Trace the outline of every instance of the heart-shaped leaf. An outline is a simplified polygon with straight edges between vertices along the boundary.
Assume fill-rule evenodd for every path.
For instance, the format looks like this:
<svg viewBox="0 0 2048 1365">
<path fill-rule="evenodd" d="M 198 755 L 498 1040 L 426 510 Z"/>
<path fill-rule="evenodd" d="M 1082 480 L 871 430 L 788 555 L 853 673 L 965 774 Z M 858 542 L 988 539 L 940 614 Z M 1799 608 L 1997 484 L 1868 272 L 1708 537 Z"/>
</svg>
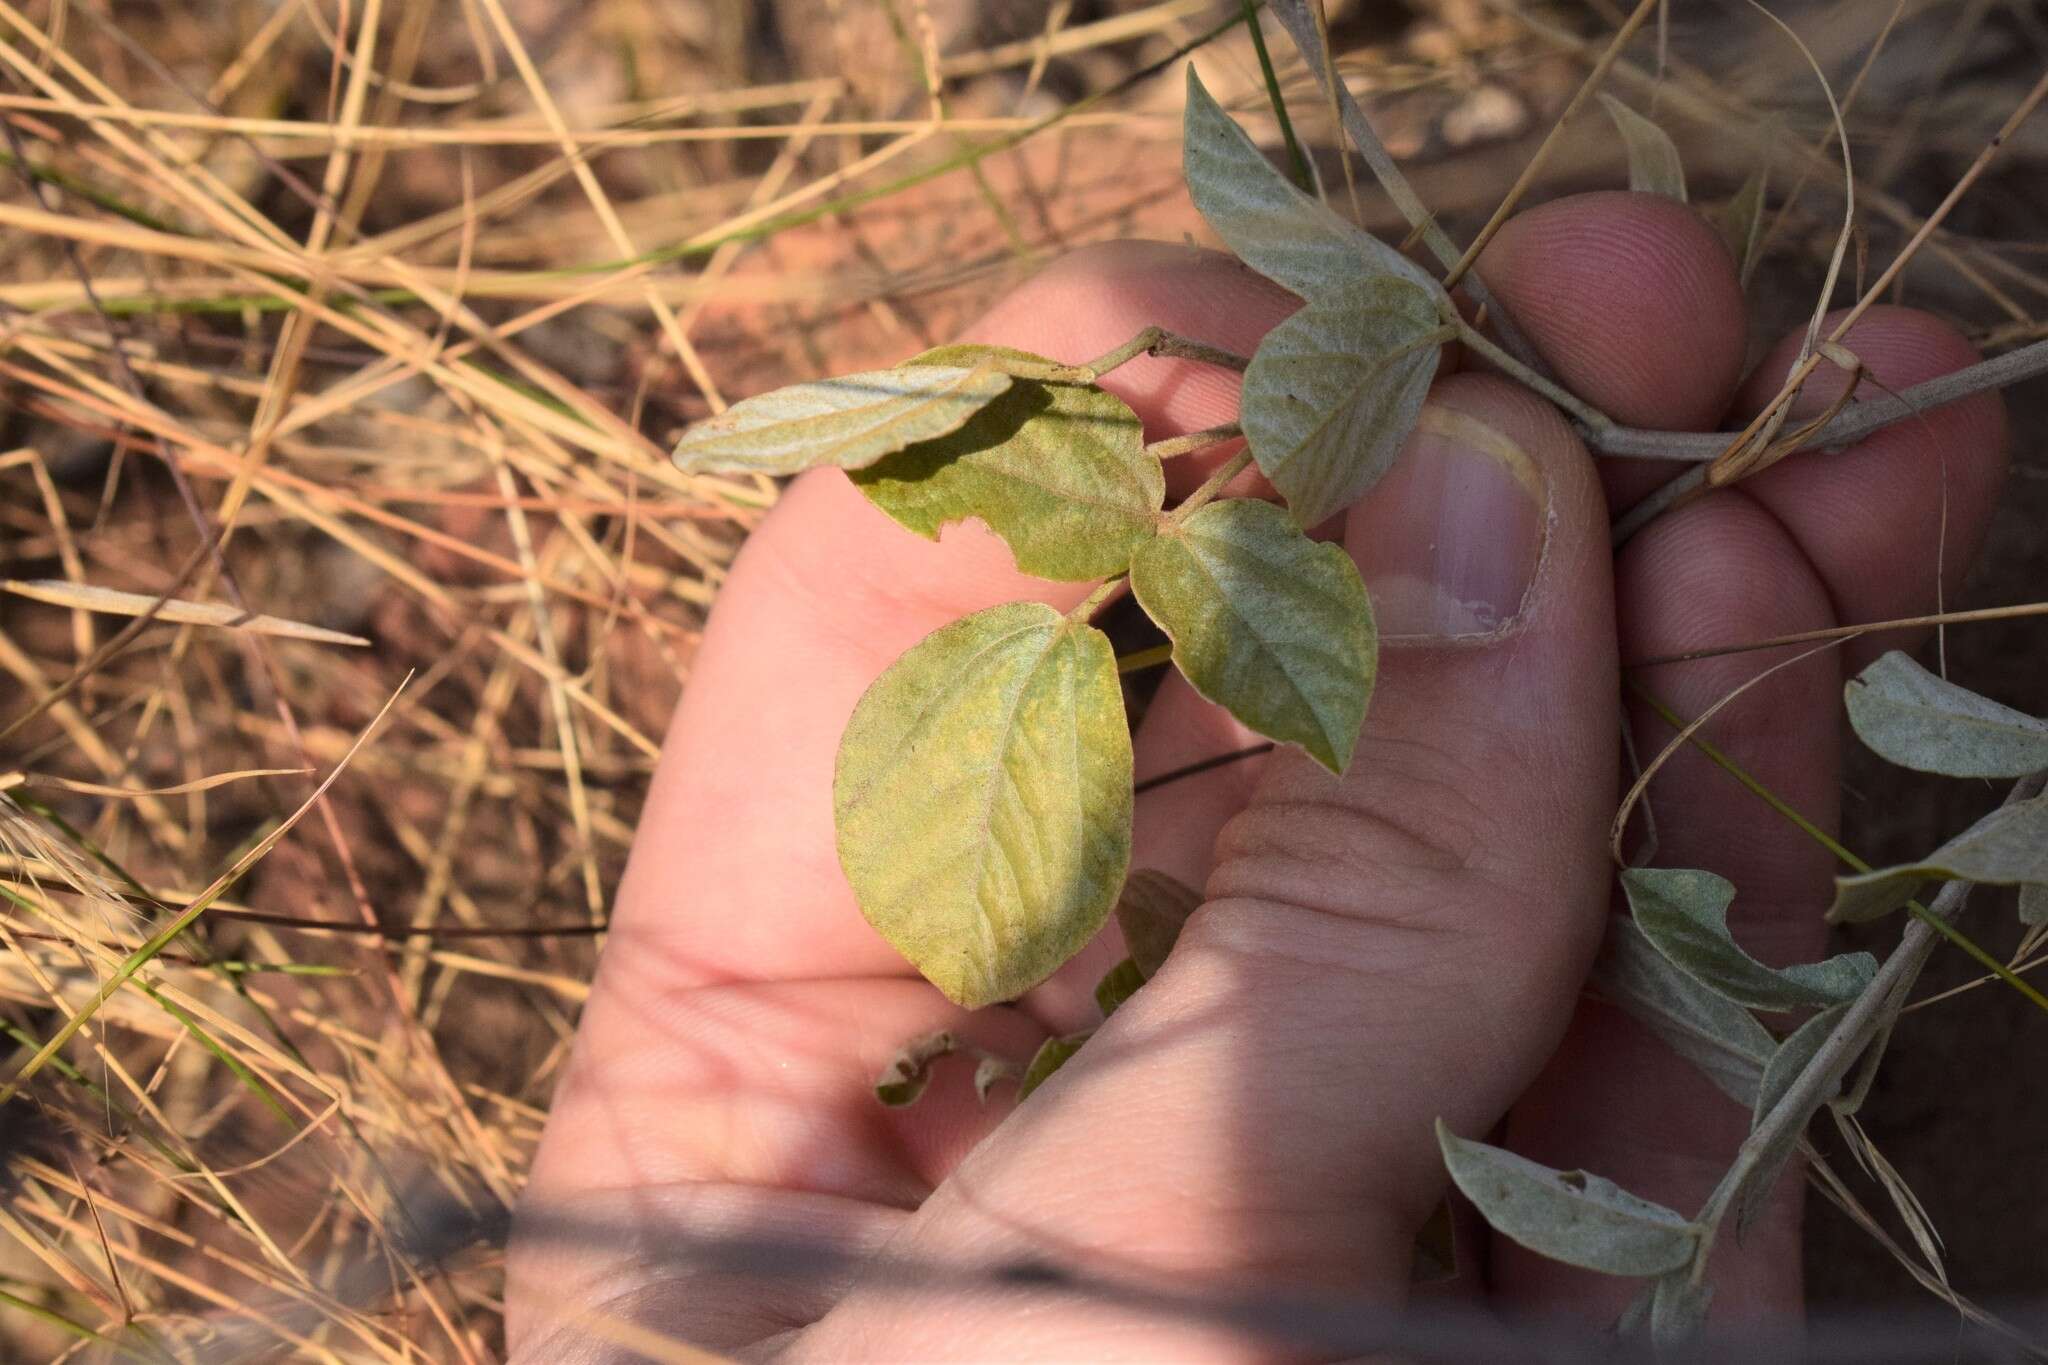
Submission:
<svg viewBox="0 0 2048 1365">
<path fill-rule="evenodd" d="M 1763 1069 L 1775 1052 L 1775 1041 L 1749 1011 L 1720 995 L 1671 963 L 1630 920 L 1617 916 L 1611 919 L 1607 938 L 1590 980 L 1600 995 L 1658 1035 L 1673 1050 L 1700 1069 L 1719 1089 L 1747 1107 L 1754 1103 Z"/>
<path fill-rule="evenodd" d="M 1603 1178 L 1583 1172 L 1561 1172 L 1496 1147 L 1456 1137 L 1440 1119 L 1436 1129 L 1449 1174 L 1494 1229 L 1533 1251 L 1571 1265 L 1615 1275 L 1648 1276 L 1674 1271 L 1689 1262 L 1697 1245 L 1699 1229 L 1673 1210 L 1636 1197 Z"/>
<path fill-rule="evenodd" d="M 1257 500 L 1235 499 L 1203 505 L 1180 524 L 1166 526 L 1132 558 L 1131 585 L 1140 603 L 1173 642 L 1173 660 L 1197 690 L 1263 735 L 1299 746 L 1337 773 L 1347 767 L 1376 677 L 1377 640 L 1367 591 L 1352 561 L 1340 546 L 1311 541 L 1275 505 Z"/>
<path fill-rule="evenodd" d="M 744 401 L 689 429 L 675 448 L 673 461 L 686 472 L 786 475 L 825 465 L 858 470 L 914 443 L 956 431 L 1013 386 L 1009 376 L 981 363 L 874 371 L 790 386 Z"/>
<path fill-rule="evenodd" d="M 1122 400 L 1095 386 L 1014 379 L 1008 391 L 957 429 L 909 447 L 853 475 L 854 481 L 874 504 L 905 527 L 934 540 L 948 523 L 979 518 L 1009 544 L 1021 572 L 1058 581 L 1084 581 L 1120 573 L 1152 534 L 1166 493 L 1160 462 L 1143 451 L 1142 423 Z M 905 364 L 906 373 L 1011 360 L 1045 366 L 1053 362 L 1020 351 L 976 345 L 953 345 L 928 352 Z"/>
<path fill-rule="evenodd" d="M 1662 128 L 1609 94 L 1602 93 L 1599 98 L 1613 119 L 1626 148 L 1630 191 L 1660 194 L 1685 203 L 1687 195 L 1681 159 L 1675 145 Z"/>
<path fill-rule="evenodd" d="M 1387 472 L 1414 428 L 1441 355 L 1441 344 L 1430 339 L 1440 326 L 1429 297 L 1400 279 L 1361 281 L 1285 319 L 1267 334 L 1248 365 L 1242 387 L 1239 419 L 1258 467 L 1285 498 L 1297 524 L 1311 528 L 1351 505 Z"/>
<path fill-rule="evenodd" d="M 1705 985 L 1734 1002 L 1755 1009 L 1780 1010 L 1811 1006 L 1826 1006 L 1853 999 L 1876 973 L 1876 960 L 1867 953 L 1846 954 L 1817 963 L 1774 969 L 1754 959 L 1734 942 L 1725 919 L 1736 890 L 1727 880 L 1703 871 L 1633 867 L 1620 873 L 1636 924 L 1661 954 Z"/>
<path fill-rule="evenodd" d="M 1851 724 L 1862 741 L 1885 760 L 1913 769 L 1959 777 L 2019 777 L 2048 767 L 2048 722 L 2002 705 L 1940 678 L 1900 651 L 1890 651 L 1845 686 L 1845 701 Z"/>
<path fill-rule="evenodd" d="M 1826 916 L 1830 923 L 1857 922 L 1877 918 L 1907 903 L 1925 880 L 1956 880 L 2003 885 L 2048 882 L 2048 795 L 1998 808 L 1920 861 L 1837 878 L 1835 899 Z"/>
<path fill-rule="evenodd" d="M 1164 965 L 1185 923 L 1202 902 L 1202 894 L 1164 872 L 1148 869 L 1131 871 L 1114 910 L 1130 957 L 1147 981 Z"/>
<path fill-rule="evenodd" d="M 875 928 L 950 999 L 971 1008 L 1015 998 L 1078 952 L 1105 922 L 1123 885 L 1131 849 L 1132 752 L 1112 646 L 1103 634 L 1040 603 L 1020 602 L 989 608 L 940 629 L 900 657 L 863 695 L 842 738 L 834 787 L 838 855 L 860 908 Z"/>
</svg>

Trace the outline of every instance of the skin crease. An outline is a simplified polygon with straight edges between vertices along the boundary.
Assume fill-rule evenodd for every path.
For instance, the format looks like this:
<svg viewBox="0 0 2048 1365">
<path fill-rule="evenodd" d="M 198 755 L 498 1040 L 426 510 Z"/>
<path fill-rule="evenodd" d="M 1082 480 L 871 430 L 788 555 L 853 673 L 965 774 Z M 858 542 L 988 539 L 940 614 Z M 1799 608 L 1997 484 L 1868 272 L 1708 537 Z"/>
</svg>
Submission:
<svg viewBox="0 0 2048 1365">
<path fill-rule="evenodd" d="M 976 1105 L 961 1072 L 944 1071 L 915 1109 L 881 1110 L 870 1086 L 904 1039 L 942 1026 L 1021 1063 L 1044 1036 L 1094 1019 L 1086 991 L 1121 951 L 1113 932 L 1017 1005 L 964 1015 L 915 978 L 857 914 L 833 856 L 829 787 L 837 737 L 863 688 L 901 651 L 943 622 L 995 602 L 1033 598 L 1068 608 L 1089 590 L 1017 576 L 1002 545 L 970 525 L 927 543 L 887 523 L 833 470 L 798 479 L 740 556 L 722 595 L 657 771 L 602 966 L 537 1160 L 510 1262 L 509 1335 L 519 1360 L 606 1360 L 602 1324 L 621 1321 L 755 1359 L 1265 1359 L 1261 1344 L 1119 1310 L 1006 1292 L 914 1301 L 854 1278 L 727 1279 L 662 1258 L 663 1235 L 776 1234 L 961 1268 L 1022 1256 L 1176 1289 L 1323 1289 L 1395 1304 L 1406 1296 L 1410 1240 L 1443 1189 L 1433 1119 L 1560 1167 L 1582 1166 L 1682 1212 L 1696 1208 L 1744 1133 L 1745 1115 L 1629 1021 L 1579 999 L 1612 893 L 1604 836 L 1615 797 L 1619 662 L 1794 630 L 1924 611 L 1954 589 L 1982 534 L 2004 469 L 2003 413 L 1995 396 L 1958 403 L 1835 455 L 1804 456 L 1664 516 L 1614 557 L 1605 497 L 1672 472 L 1589 458 L 1554 410 L 1496 375 L 1440 373 L 1431 400 L 1516 443 L 1540 473 L 1550 536 L 1516 627 L 1484 644 L 1389 649 L 1351 773 L 1340 782 L 1284 750 L 1140 797 L 1133 859 L 1208 890 L 1170 963 L 1029 1104 Z M 1503 228 L 1480 268 L 1565 380 L 1623 421 L 1679 429 L 1721 426 L 1766 397 L 1785 364 L 1778 352 L 1742 385 L 1745 319 L 1726 250 L 1688 208 L 1642 195 L 1587 195 L 1529 211 Z M 1154 322 L 1246 354 L 1296 302 L 1221 256 L 1133 242 L 1077 252 L 999 304 L 969 338 L 1086 360 Z M 1665 865 L 1707 867 L 1736 881 L 1735 933 L 1766 961 L 1820 954 L 1829 860 L 1689 750 L 1673 757 L 1653 786 Z M 1705 733 L 1824 826 L 1836 819 L 1840 683 L 1868 648 L 1830 651 L 1775 676 L 1723 712 Z M 1429 1293 L 1606 1324 L 1636 1286 L 1543 1262 L 1467 1220 L 1457 1281 Z M 1789 1179 L 1758 1230 L 1716 1254 L 1717 1320 L 1799 1308 L 1798 1181 Z M 1137 409 L 1152 440 L 1230 420 L 1236 377 L 1212 368 L 1144 358 L 1104 381 Z M 1237 723 L 1169 676 L 1136 739 L 1139 778 L 1251 742 Z M 1880 308 L 1847 341 L 1894 388 L 1969 362 L 1968 346 L 1926 314 Z M 1782 656 L 1772 652 L 1643 670 L 1644 684 L 1690 716 Z M 615 1231 L 596 1242 L 547 1235 L 550 1206 Z M 1374 514 L 1332 528 L 1372 576 Z M 1637 751 L 1653 755 L 1670 734 L 1644 707 L 1628 708 Z M 1180 492 L 1225 454 L 1169 467 Z"/>
</svg>

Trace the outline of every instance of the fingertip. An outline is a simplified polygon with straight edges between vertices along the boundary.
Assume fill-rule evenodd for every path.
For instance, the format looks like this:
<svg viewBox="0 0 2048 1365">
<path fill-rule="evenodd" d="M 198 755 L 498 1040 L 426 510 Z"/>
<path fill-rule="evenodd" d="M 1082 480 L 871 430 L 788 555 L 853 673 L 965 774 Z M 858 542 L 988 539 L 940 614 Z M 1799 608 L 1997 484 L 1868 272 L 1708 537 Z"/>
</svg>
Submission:
<svg viewBox="0 0 2048 1365">
<path fill-rule="evenodd" d="M 1572 196 L 1526 211 L 1505 224 L 1478 262 L 1486 282 L 1569 388 L 1624 424 L 1669 429 L 1708 429 L 1724 411 L 1741 375 L 1747 313 L 1732 259 L 1718 236 L 1698 214 L 1679 201 L 1651 194 L 1603 192 Z"/>
</svg>

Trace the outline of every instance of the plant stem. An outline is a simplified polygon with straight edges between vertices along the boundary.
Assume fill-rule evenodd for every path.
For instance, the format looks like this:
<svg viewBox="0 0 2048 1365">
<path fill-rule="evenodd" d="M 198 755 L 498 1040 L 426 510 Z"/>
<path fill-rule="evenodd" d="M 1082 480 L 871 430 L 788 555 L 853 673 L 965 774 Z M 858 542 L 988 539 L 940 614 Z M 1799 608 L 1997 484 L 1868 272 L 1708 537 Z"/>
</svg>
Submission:
<svg viewBox="0 0 2048 1365">
<path fill-rule="evenodd" d="M 1312 196 L 1317 195 L 1318 189 L 1314 174 L 1299 142 L 1286 109 L 1277 73 L 1271 58 L 1257 13 L 1258 0 L 1242 0 L 1244 18 L 1263 77 L 1270 104 L 1274 111 L 1288 156 L 1292 179 L 1303 192 Z"/>
<path fill-rule="evenodd" d="M 1593 444 L 1592 435 L 1612 430 L 1616 426 L 1611 419 L 1564 388 L 1518 360 L 1460 317 L 1454 321 L 1458 338 L 1489 361 L 1532 390 L 1571 414 L 1585 430 L 1589 445 Z"/>
<path fill-rule="evenodd" d="M 1126 674 L 1140 671 L 1170 662 L 1172 655 L 1172 645 L 1162 644 L 1121 656 L 1116 660 L 1119 674 Z"/>
<path fill-rule="evenodd" d="M 1144 447 L 1144 453 L 1163 461 L 1241 437 L 1243 433 L 1239 423 L 1231 422 L 1180 436 L 1164 439 Z"/>
<path fill-rule="evenodd" d="M 1119 575 L 1105 581 L 1067 614 L 1069 620 L 1081 623 L 1089 622 L 1099 609 L 1118 593 L 1126 581 L 1126 575 Z"/>
<path fill-rule="evenodd" d="M 1144 328 L 1130 340 L 1091 360 L 1080 365 L 1036 364 L 1026 361 L 1007 361 L 1000 363 L 1003 371 L 1016 377 L 1047 382 L 1090 384 L 1143 354 L 1194 360 L 1242 372 L 1249 363 L 1248 358 L 1169 331 L 1156 325 Z"/>
<path fill-rule="evenodd" d="M 1222 466 L 1171 513 L 1171 520 L 1177 525 L 1184 524 L 1188 517 L 1212 500 L 1234 479 L 1252 464 L 1250 449 L 1241 451 Z"/>
</svg>

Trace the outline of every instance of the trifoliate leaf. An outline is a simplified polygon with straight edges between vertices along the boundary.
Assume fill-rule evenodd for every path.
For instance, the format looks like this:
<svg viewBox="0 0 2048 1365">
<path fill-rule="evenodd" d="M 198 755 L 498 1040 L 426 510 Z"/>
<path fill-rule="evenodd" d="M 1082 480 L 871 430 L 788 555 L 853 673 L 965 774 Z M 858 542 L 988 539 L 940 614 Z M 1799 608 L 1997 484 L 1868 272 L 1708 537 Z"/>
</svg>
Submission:
<svg viewBox="0 0 2048 1365">
<path fill-rule="evenodd" d="M 1428 295 L 1401 279 L 1360 280 L 1280 322 L 1262 341 L 1244 374 L 1239 418 L 1257 466 L 1285 498 L 1297 524 L 1311 528 L 1349 506 L 1386 473 L 1416 423 L 1441 354 L 1441 345 L 1427 339 L 1440 327 L 1435 305 Z"/>
<path fill-rule="evenodd" d="M 1325 766 L 1339 773 L 1347 766 L 1366 711 L 1376 672 L 1377 639 L 1368 595 L 1359 573 L 1343 547 L 1309 540 L 1280 508 L 1261 500 L 1237 499 L 1208 503 L 1139 549 L 1131 564 L 1131 586 L 1141 605 L 1172 641 L 1174 662 L 1199 692 L 1263 735 L 1300 746 Z"/>
<path fill-rule="evenodd" d="M 1753 1123 L 1759 1123 L 1782 1101 L 1794 1082 L 1804 1073 L 1847 1009 L 1846 1003 L 1813 1015 L 1780 1044 L 1765 1069 L 1753 1113 Z M 1737 1200 L 1739 1233 L 1745 1232 L 1767 1203 L 1767 1197 L 1796 1147 L 1812 1114 L 1833 1097 L 1841 1082 L 1838 1076 L 1832 1084 L 1817 1092 L 1800 1120 L 1779 1130 L 1778 1139 L 1758 1157 L 1745 1180 Z"/>
<path fill-rule="evenodd" d="M 1091 1031 L 1047 1039 L 1034 1055 L 1027 1067 L 1020 1085 L 1018 1097 L 1020 1101 L 1028 1096 L 1081 1049 L 1082 1045 L 1093 1035 Z"/>
<path fill-rule="evenodd" d="M 1774 1053 L 1776 1042 L 1749 1011 L 1709 989 L 1666 959 L 1630 920 L 1616 916 L 1610 920 L 1607 938 L 1590 980 L 1601 996 L 1626 1012 L 1698 1068 L 1726 1095 L 1749 1107 L 1758 1093 L 1762 1070 Z"/>
<path fill-rule="evenodd" d="M 1861 740 L 1885 760 L 1913 769 L 1959 777 L 2019 777 L 2048 767 L 2048 722 L 1999 704 L 1939 677 L 1897 650 L 1880 657 L 1844 688 L 1850 722 Z"/>
<path fill-rule="evenodd" d="M 957 1050 L 959 1042 L 951 1032 L 939 1031 L 913 1039 L 904 1045 L 891 1060 L 874 1085 L 876 1097 L 882 1104 L 892 1107 L 902 1107 L 914 1104 L 922 1095 L 930 1082 L 933 1063 Z"/>
<path fill-rule="evenodd" d="M 2048 884 L 2032 883 L 2021 886 L 2018 898 L 2018 915 L 2022 923 L 2029 925 L 2048 924 Z"/>
<path fill-rule="evenodd" d="M 1674 143 L 1658 125 L 1610 95 L 1603 93 L 1599 97 L 1613 119 L 1626 147 L 1631 191 L 1660 194 L 1685 203 L 1687 195 L 1681 159 Z"/>
<path fill-rule="evenodd" d="M 1747 179 L 1717 217 L 1717 226 L 1735 261 L 1740 282 L 1747 286 L 1762 239 L 1763 212 L 1766 202 L 1767 169 L 1760 165 Z"/>
<path fill-rule="evenodd" d="M 954 432 L 1013 386 L 1009 376 L 988 366 L 971 363 L 876 371 L 789 386 L 742 402 L 686 431 L 672 457 L 684 472 L 785 475 L 820 466 L 860 469 L 912 444 Z"/>
<path fill-rule="evenodd" d="M 1726 925 L 1726 912 L 1736 892 L 1732 884 L 1710 872 L 1632 867 L 1620 874 L 1637 926 L 1664 956 L 1708 987 L 1736 1003 L 1755 1009 L 1776 1010 L 1829 1005 L 1853 999 L 1876 973 L 1876 960 L 1867 953 L 1846 954 L 1820 962 L 1775 969 L 1755 960 L 1735 943 Z"/>
<path fill-rule="evenodd" d="M 1906 904 L 1925 880 L 1957 880 L 2002 885 L 2048 882 L 2048 795 L 1998 808 L 1920 861 L 1836 878 L 1836 897 L 1826 916 L 1830 923 L 1857 922 L 1876 918 Z"/>
<path fill-rule="evenodd" d="M 1651 1276 L 1673 1271 L 1690 1262 L 1700 1230 L 1675 1211 L 1638 1198 L 1605 1179 L 1583 1172 L 1560 1172 L 1504 1150 L 1457 1137 L 1439 1119 L 1436 1130 L 1451 1178 L 1493 1228 L 1529 1249 L 1567 1264 L 1615 1275 Z"/>
<path fill-rule="evenodd" d="M 1230 249 L 1254 271 L 1313 303 L 1355 284 L 1389 277 L 1406 281 L 1429 299 L 1433 321 L 1444 294 L 1434 277 L 1388 245 L 1341 218 L 1318 200 L 1304 193 L 1275 168 L 1210 95 L 1190 65 L 1184 119 L 1184 171 L 1192 199 L 1205 220 Z"/>
<path fill-rule="evenodd" d="M 854 482 L 876 506 L 905 527 L 934 540 L 947 523 L 978 518 L 1009 544 L 1021 572 L 1057 581 L 1085 581 L 1123 572 L 1133 551 L 1151 537 L 1166 493 L 1160 462 L 1143 451 L 1142 423 L 1122 400 L 1095 386 L 1014 379 L 1006 393 L 954 430 L 909 447 L 853 475 Z M 906 363 L 905 372 L 958 368 L 1007 359 L 1045 365 L 1053 363 L 1020 351 L 976 345 L 939 347 Z"/>
<path fill-rule="evenodd" d="M 863 695 L 842 738 L 834 787 L 838 855 L 860 908 L 875 928 L 950 999 L 971 1008 L 1013 998 L 1044 978 L 1086 944 L 1105 921 L 1125 880 L 1131 840 L 1132 753 L 1113 650 L 1104 634 L 1037 602 L 1018 602 L 984 610 L 934 632 L 895 662 Z"/>
<path fill-rule="evenodd" d="M 1164 965 L 1188 917 L 1202 904 L 1203 894 L 1163 872 L 1150 869 L 1132 870 L 1120 894 L 1114 912 L 1131 959 L 1147 981 Z"/>
<path fill-rule="evenodd" d="M 1131 958 L 1124 958 L 1102 977 L 1095 989 L 1095 999 L 1104 1016 L 1108 1017 L 1143 985 L 1146 979 Z"/>
</svg>

